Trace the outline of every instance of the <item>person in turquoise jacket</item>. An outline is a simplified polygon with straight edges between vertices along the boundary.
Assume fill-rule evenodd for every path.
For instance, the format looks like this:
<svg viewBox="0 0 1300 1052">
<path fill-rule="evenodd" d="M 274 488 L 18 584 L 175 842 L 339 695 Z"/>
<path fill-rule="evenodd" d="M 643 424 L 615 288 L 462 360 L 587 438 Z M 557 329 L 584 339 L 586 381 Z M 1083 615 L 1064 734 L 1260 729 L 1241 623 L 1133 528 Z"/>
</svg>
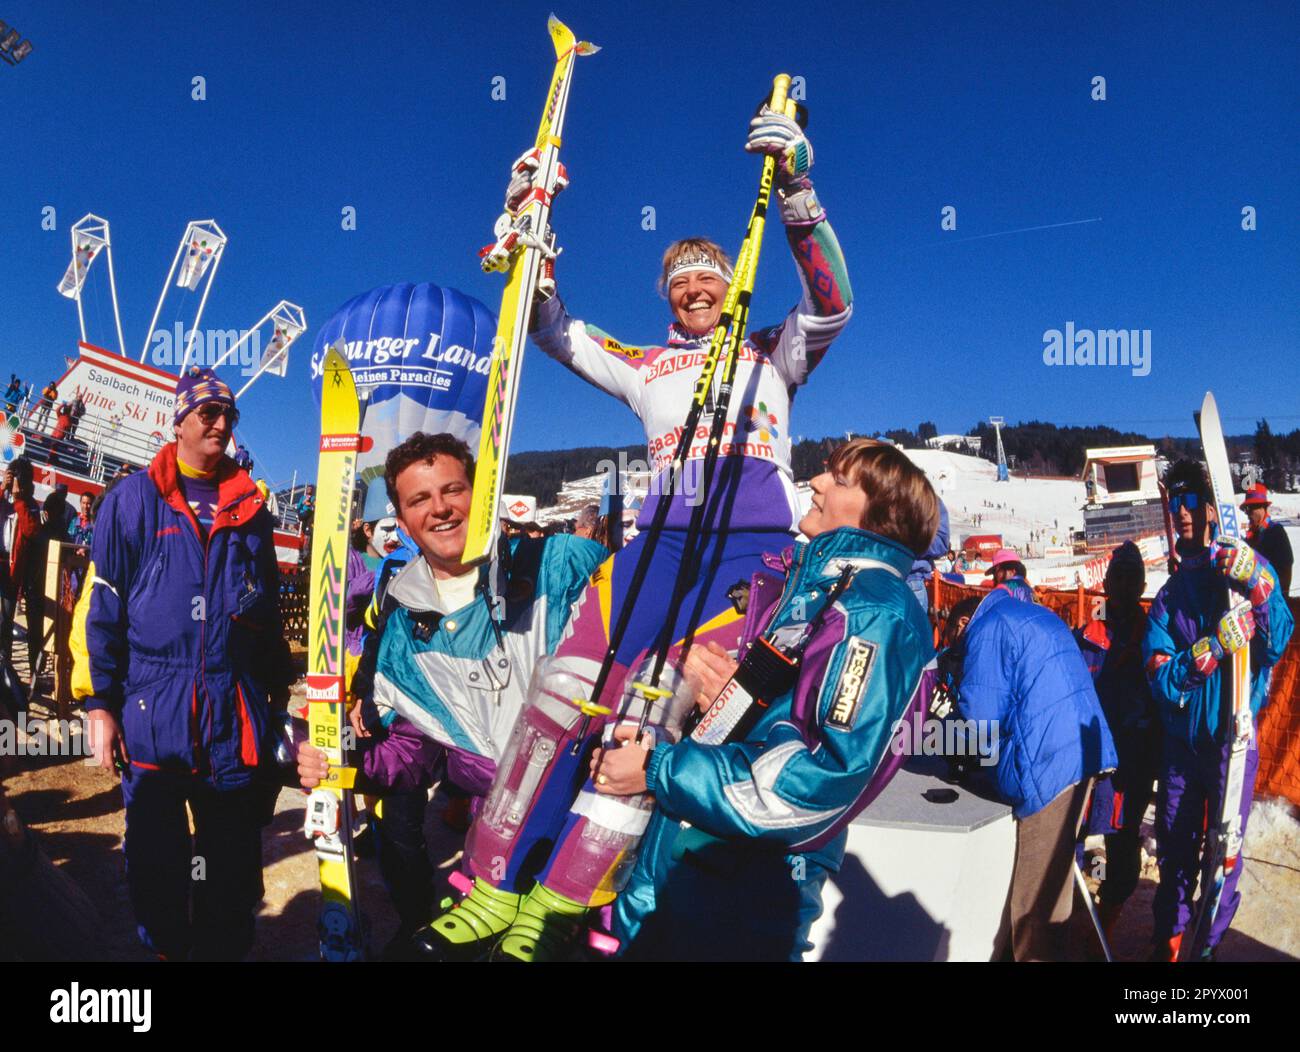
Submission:
<svg viewBox="0 0 1300 1052">
<path fill-rule="evenodd" d="M 813 480 L 814 500 L 799 529 L 811 540 L 793 548 L 783 592 L 764 622 L 764 630 L 740 666 L 717 645 L 692 649 L 686 672 L 698 682 L 697 704 L 707 712 L 689 737 L 646 750 L 635 742 L 635 726 L 620 727 L 615 735 L 623 747 L 606 749 L 591 761 L 598 792 L 615 797 L 649 791 L 657 802 L 628 885 L 614 906 L 615 932 L 628 959 L 798 960 L 811 945 L 807 934 L 821 910 L 821 886 L 844 858 L 847 825 L 882 787 L 881 769 L 893 772 L 890 745 L 896 724 L 922 695 L 922 677 L 934 657 L 929 622 L 905 582 L 913 561 L 928 548 L 939 522 L 939 502 L 923 473 L 892 446 L 860 438 L 837 449 L 824 474 Z M 753 653 L 766 646 L 798 656 L 798 676 L 778 693 L 746 678 Z M 745 718 L 729 740 L 714 744 L 709 728 L 726 714 L 743 682 L 767 702 L 746 731 Z"/>
<path fill-rule="evenodd" d="M 384 796 L 384 815 L 379 824 L 380 865 L 401 918 L 402 928 L 389 951 L 405 956 L 407 938 L 431 920 L 432 875 L 424 838 L 427 791 L 441 767 L 449 784 L 474 797 L 486 795 L 529 691 L 536 667 L 562 640 L 571 608 L 609 553 L 596 542 L 569 535 L 512 539 L 491 563 L 475 566 L 462 563 L 476 465 L 468 447 L 453 435 L 416 432 L 387 454 L 384 485 L 416 552 L 391 576 L 383 573 L 378 617 L 351 685 L 361 704 L 353 709 L 353 726 L 361 740 L 357 789 Z M 304 742 L 297 751 L 301 784 L 311 790 L 327 772 L 325 753 Z M 410 950 L 418 955 L 438 955 L 440 931 L 426 930 Z M 454 910 L 459 927 L 472 927 L 471 917 L 479 919 L 479 898 Z M 488 906 L 504 909 L 499 897 Z"/>
<path fill-rule="evenodd" d="M 1016 961 L 1065 959 L 1073 893 L 1074 845 L 1092 777 L 1116 769 L 1117 753 L 1090 675 L 1069 628 L 1051 611 L 1037 604 L 1025 579 L 1014 575 L 996 586 L 981 603 L 963 636 L 957 711 L 962 718 L 995 726 L 996 783 L 1003 800 L 1012 806 L 1016 827 L 1016 854 L 1010 893 L 1011 950 Z"/>
</svg>

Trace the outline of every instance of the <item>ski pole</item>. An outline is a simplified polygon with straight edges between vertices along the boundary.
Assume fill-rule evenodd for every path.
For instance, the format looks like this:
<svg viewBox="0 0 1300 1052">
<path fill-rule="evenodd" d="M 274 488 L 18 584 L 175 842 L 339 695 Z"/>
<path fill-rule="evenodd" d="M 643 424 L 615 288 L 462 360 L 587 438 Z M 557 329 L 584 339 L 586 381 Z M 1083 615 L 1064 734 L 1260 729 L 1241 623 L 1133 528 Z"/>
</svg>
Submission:
<svg viewBox="0 0 1300 1052">
<path fill-rule="evenodd" d="M 1114 963 L 1114 959 L 1095 907 L 1091 893 L 1087 886 L 1085 878 L 1076 858 L 1072 864 L 1076 882 L 1084 900 L 1094 928 L 1107 963 Z"/>
<path fill-rule="evenodd" d="M 764 159 L 759 195 L 751 215 L 748 229 L 737 258 L 737 264 L 699 377 L 696 383 L 687 417 L 670 466 L 668 492 L 660 495 L 649 529 L 611 635 L 609 645 L 592 689 L 592 702 L 597 703 L 607 683 L 630 621 L 635 602 L 641 591 L 666 520 L 677 480 L 684 478 L 693 437 L 711 388 L 713 374 L 725 347 L 730 346 L 735 316 L 740 306 L 745 276 L 750 273 L 749 285 L 752 290 L 751 246 L 756 232 L 760 238 L 775 169 L 775 159 L 769 156 Z M 773 100 L 783 107 L 791 77 L 781 74 L 774 81 Z M 577 756 L 590 728 L 591 715 L 586 713 L 571 752 Z M 742 300 L 747 313 L 748 293 Z M 692 522 L 696 516 L 697 508 L 692 510 Z"/>
<path fill-rule="evenodd" d="M 764 159 L 758 194 L 733 280 L 736 296 L 735 312 L 727 335 L 718 392 L 708 440 L 699 475 L 700 498 L 692 509 L 684 547 L 684 560 L 676 579 L 667 617 L 656 646 L 655 663 L 650 682 L 651 687 L 657 687 L 671 647 L 677 619 L 691 583 L 700 567 L 702 533 L 730 406 L 739 354 L 743 341 L 775 174 L 775 158 L 768 154 Z M 793 117 L 797 109 L 787 95 L 791 77 L 783 74 L 775 78 L 769 108 Z M 695 392 L 697 404 L 703 404 L 713 377 L 707 360 Z M 693 625 L 686 633 L 682 656 L 689 650 L 693 635 Z M 638 738 L 643 730 L 649 714 L 647 705 L 638 727 Z"/>
</svg>

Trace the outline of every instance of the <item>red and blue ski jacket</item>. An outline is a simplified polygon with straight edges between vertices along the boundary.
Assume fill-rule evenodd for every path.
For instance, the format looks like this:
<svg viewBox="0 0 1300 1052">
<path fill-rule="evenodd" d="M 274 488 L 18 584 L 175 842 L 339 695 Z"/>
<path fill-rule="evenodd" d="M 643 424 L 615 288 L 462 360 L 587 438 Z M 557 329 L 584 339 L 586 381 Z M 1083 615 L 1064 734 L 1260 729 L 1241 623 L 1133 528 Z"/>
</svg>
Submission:
<svg viewBox="0 0 1300 1052">
<path fill-rule="evenodd" d="M 285 692 L 293 677 L 278 606 L 278 577 L 272 521 L 251 478 L 229 458 L 223 458 L 217 472 L 219 492 L 216 515 L 207 538 L 182 492 L 175 442 L 161 448 L 148 470 L 123 479 L 106 494 L 96 524 L 87 581 L 75 613 L 71 642 L 74 658 L 73 694 L 90 710 L 108 709 L 119 721 L 133 768 L 186 772 L 208 777 L 218 789 L 247 785 L 265 752 L 270 733 L 269 697 Z"/>
</svg>

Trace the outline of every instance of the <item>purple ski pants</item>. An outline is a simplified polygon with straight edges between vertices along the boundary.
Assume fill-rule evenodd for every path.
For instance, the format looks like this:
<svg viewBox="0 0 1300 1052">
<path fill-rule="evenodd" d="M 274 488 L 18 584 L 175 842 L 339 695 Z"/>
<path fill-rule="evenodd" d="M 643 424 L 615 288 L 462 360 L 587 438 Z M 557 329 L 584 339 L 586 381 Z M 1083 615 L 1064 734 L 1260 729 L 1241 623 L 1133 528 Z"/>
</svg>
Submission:
<svg viewBox="0 0 1300 1052">
<path fill-rule="evenodd" d="M 1191 914 L 1193 896 L 1202 867 L 1202 852 L 1207 844 L 1206 827 L 1218 824 L 1231 744 L 1203 743 L 1194 748 L 1168 734 L 1165 740 L 1163 769 L 1157 801 L 1156 834 L 1160 878 L 1153 905 L 1154 917 L 1153 938 L 1157 946 L 1168 946 L 1171 939 L 1187 927 Z M 1207 942 L 1208 947 L 1216 947 L 1231 924 L 1241 899 L 1237 889 L 1244 866 L 1244 848 L 1233 872 L 1226 876 L 1221 903 Z M 1240 812 L 1244 837 L 1253 796 L 1258 760 L 1257 742 L 1253 731 L 1248 751 Z"/>
</svg>

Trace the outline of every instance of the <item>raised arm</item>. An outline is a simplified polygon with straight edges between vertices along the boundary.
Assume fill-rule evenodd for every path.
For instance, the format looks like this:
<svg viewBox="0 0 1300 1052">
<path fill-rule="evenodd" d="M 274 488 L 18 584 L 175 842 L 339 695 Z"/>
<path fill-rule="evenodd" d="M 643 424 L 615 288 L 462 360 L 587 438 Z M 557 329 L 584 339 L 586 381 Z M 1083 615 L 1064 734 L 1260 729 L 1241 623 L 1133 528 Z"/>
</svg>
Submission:
<svg viewBox="0 0 1300 1052">
<path fill-rule="evenodd" d="M 534 312 L 532 335 L 535 343 L 545 353 L 591 384 L 616 397 L 640 416 L 641 384 L 638 365 L 646 359 L 642 348 L 624 344 L 598 329 L 571 317 L 557 295 L 536 305 Z"/>
<path fill-rule="evenodd" d="M 781 324 L 753 335 L 753 342 L 765 350 L 790 384 L 802 384 L 848 321 L 852 310 L 852 292 L 843 253 L 808 176 L 814 159 L 812 147 L 797 121 L 764 108 L 752 122 L 746 150 L 774 155 L 777 159 L 777 200 L 804 293 L 798 305 Z"/>
</svg>

